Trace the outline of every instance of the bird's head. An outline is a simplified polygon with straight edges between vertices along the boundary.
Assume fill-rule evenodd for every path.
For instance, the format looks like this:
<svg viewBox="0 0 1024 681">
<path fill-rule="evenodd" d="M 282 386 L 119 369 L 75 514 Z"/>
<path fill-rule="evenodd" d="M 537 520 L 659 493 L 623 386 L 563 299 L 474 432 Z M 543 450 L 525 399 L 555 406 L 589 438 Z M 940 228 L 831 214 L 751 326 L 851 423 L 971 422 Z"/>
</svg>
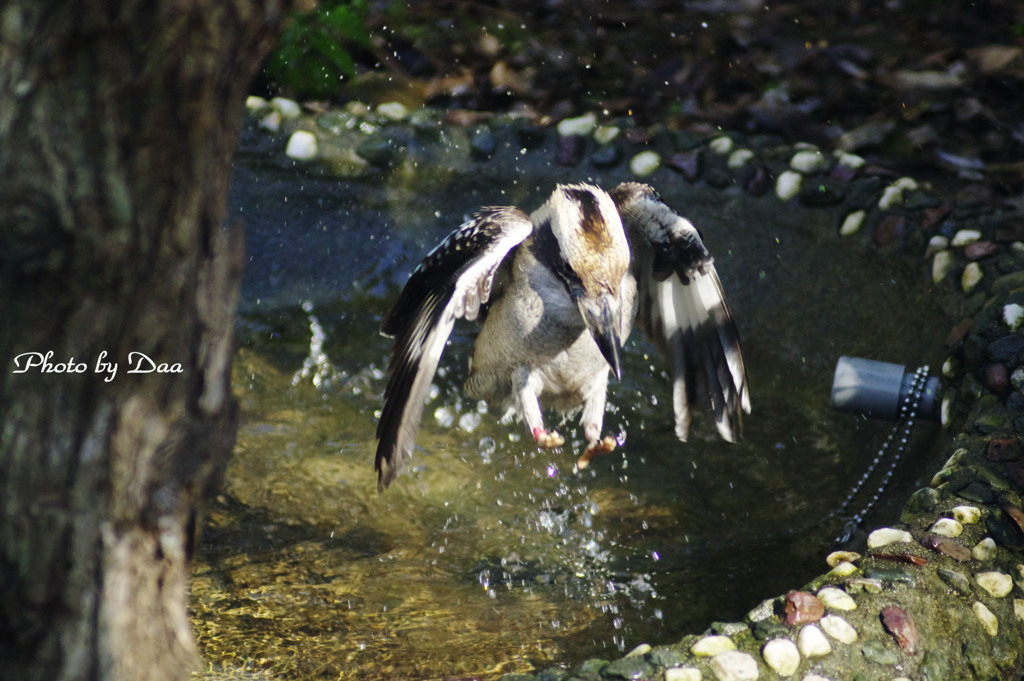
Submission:
<svg viewBox="0 0 1024 681">
<path fill-rule="evenodd" d="M 558 185 L 549 201 L 539 210 L 541 221 L 547 221 L 558 245 L 560 260 L 565 264 L 557 269 L 578 307 L 584 322 L 617 379 L 621 377 L 620 349 L 625 337 L 625 316 L 632 312 L 624 309 L 623 294 L 630 265 L 630 251 L 620 216 L 614 202 L 606 192 L 592 185 Z"/>
</svg>

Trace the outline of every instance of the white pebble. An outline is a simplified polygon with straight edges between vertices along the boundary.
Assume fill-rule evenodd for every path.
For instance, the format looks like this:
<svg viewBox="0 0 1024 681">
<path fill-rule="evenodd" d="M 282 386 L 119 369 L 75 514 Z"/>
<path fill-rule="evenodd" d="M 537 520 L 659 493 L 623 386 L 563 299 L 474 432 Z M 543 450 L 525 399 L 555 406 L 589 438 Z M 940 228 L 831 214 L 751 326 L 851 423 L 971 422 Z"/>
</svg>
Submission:
<svg viewBox="0 0 1024 681">
<path fill-rule="evenodd" d="M 778 177 L 776 182 L 775 191 L 778 198 L 783 201 L 788 201 L 795 197 L 799 192 L 802 181 L 802 175 L 792 170 L 782 171 Z"/>
<path fill-rule="evenodd" d="M 297 160 L 309 160 L 316 157 L 318 152 L 317 141 L 316 137 L 310 132 L 301 130 L 293 133 L 289 139 L 286 149 L 286 155 Z"/>
<path fill-rule="evenodd" d="M 1018 620 L 1024 621 L 1024 600 L 1020 599 L 1014 599 L 1013 605 L 1014 613 Z"/>
<path fill-rule="evenodd" d="M 834 609 L 847 611 L 856 609 L 857 605 L 850 595 L 840 589 L 833 587 L 826 587 L 821 589 L 817 592 L 817 596 L 825 606 Z"/>
<path fill-rule="evenodd" d="M 845 218 L 839 230 L 840 235 L 844 236 L 848 236 L 858 232 L 861 227 L 866 216 L 865 210 L 857 210 L 848 214 Z"/>
<path fill-rule="evenodd" d="M 937 284 L 944 280 L 954 264 L 954 256 L 950 251 L 944 250 L 935 254 L 932 265 L 932 282 Z"/>
<path fill-rule="evenodd" d="M 935 235 L 930 238 L 928 242 L 925 254 L 927 258 L 938 252 L 945 250 L 949 247 L 949 239 L 942 235 Z"/>
<path fill-rule="evenodd" d="M 867 540 L 867 544 L 869 548 L 878 548 L 890 544 L 900 542 L 908 543 L 913 542 L 913 537 L 909 532 L 893 528 L 880 528 L 870 533 Z"/>
<path fill-rule="evenodd" d="M 819 624 L 826 634 L 842 643 L 851 644 L 857 641 L 858 637 L 857 630 L 843 618 L 837 615 L 827 615 L 820 620 Z"/>
<path fill-rule="evenodd" d="M 837 578 L 847 577 L 857 572 L 858 568 L 854 564 L 847 561 L 843 561 L 835 566 L 835 567 L 826 574 L 831 577 L 839 577 Z"/>
<path fill-rule="evenodd" d="M 795 643 L 788 639 L 782 638 L 777 638 L 766 643 L 762 650 L 762 656 L 766 664 L 774 671 L 781 676 L 786 677 L 790 676 L 796 672 L 802 659 Z"/>
<path fill-rule="evenodd" d="M 978 584 L 993 597 L 1000 598 L 1007 596 L 1013 588 L 1013 580 L 1009 575 L 999 572 L 993 571 L 975 574 L 975 578 Z"/>
<path fill-rule="evenodd" d="M 732 139 L 726 136 L 722 136 L 714 139 L 709 142 L 709 148 L 712 152 L 720 154 L 728 154 L 733 148 L 734 143 Z"/>
<path fill-rule="evenodd" d="M 884 191 L 878 203 L 878 207 L 883 210 L 889 210 L 902 202 L 903 196 L 903 190 L 895 185 L 889 185 Z"/>
<path fill-rule="evenodd" d="M 293 100 L 281 97 L 276 97 L 270 100 L 270 106 L 281 114 L 285 118 L 297 118 L 301 113 L 301 108 L 299 104 Z"/>
<path fill-rule="evenodd" d="M 802 679 L 801 681 L 832 681 L 827 677 L 813 673 L 807 673 Z"/>
<path fill-rule="evenodd" d="M 952 247 L 964 247 L 980 240 L 981 234 L 979 230 L 966 229 L 958 231 L 954 236 L 951 242 Z"/>
<path fill-rule="evenodd" d="M 825 169 L 828 165 L 829 161 L 820 151 L 814 150 L 798 151 L 791 159 L 789 164 L 791 169 L 804 173 L 809 173 L 819 171 Z"/>
<path fill-rule="evenodd" d="M 251 95 L 246 98 L 246 106 L 247 110 L 252 111 L 263 109 L 269 106 L 268 101 L 262 97 Z"/>
<path fill-rule="evenodd" d="M 1017 331 L 1021 326 L 1024 321 L 1024 307 L 1016 303 L 1011 303 L 1004 306 L 1003 311 L 1003 319 L 1008 328 L 1012 331 Z"/>
<path fill-rule="evenodd" d="M 851 169 L 857 169 L 861 167 L 865 164 L 865 159 L 861 156 L 840 150 L 836 150 L 834 153 L 839 163 L 844 166 Z"/>
<path fill-rule="evenodd" d="M 259 127 L 268 130 L 272 132 L 276 132 L 280 129 L 282 121 L 282 116 L 280 112 L 275 110 L 272 110 L 260 120 Z"/>
<path fill-rule="evenodd" d="M 938 535 L 951 538 L 960 536 L 963 531 L 963 527 L 961 523 L 951 518 L 939 518 L 928 530 Z"/>
<path fill-rule="evenodd" d="M 578 117 L 562 119 L 557 126 L 557 130 L 560 136 L 584 135 L 588 135 L 592 133 L 596 126 L 596 116 L 591 112 Z"/>
<path fill-rule="evenodd" d="M 596 142 L 600 145 L 605 145 L 610 143 L 616 139 L 622 131 L 618 126 L 600 126 L 595 129 L 593 137 Z"/>
<path fill-rule="evenodd" d="M 997 550 L 997 546 L 994 540 L 990 537 L 986 537 L 980 541 L 973 547 L 971 552 L 974 559 L 981 562 L 987 561 L 991 559 L 995 556 Z"/>
<path fill-rule="evenodd" d="M 735 650 L 722 653 L 713 658 L 710 665 L 713 673 L 719 681 L 755 681 L 759 675 L 757 663 L 754 657 L 749 654 Z"/>
<path fill-rule="evenodd" d="M 913 178 L 905 176 L 896 180 L 892 185 L 903 191 L 913 191 L 918 189 L 919 185 Z"/>
<path fill-rule="evenodd" d="M 665 681 L 702 681 L 702 674 L 700 670 L 694 667 L 674 667 L 666 669 L 665 674 Z"/>
<path fill-rule="evenodd" d="M 691 646 L 690 652 L 697 656 L 714 656 L 722 653 L 728 651 L 736 650 L 736 645 L 729 637 L 720 635 L 712 635 L 700 639 Z"/>
<path fill-rule="evenodd" d="M 883 584 L 880 579 L 868 578 L 851 579 L 847 584 L 847 588 L 856 591 L 863 591 L 876 594 L 881 592 L 883 588 Z"/>
<path fill-rule="evenodd" d="M 1024 367 L 1018 367 L 1010 376 L 1011 385 L 1017 390 L 1024 390 Z"/>
<path fill-rule="evenodd" d="M 660 155 L 653 151 L 648 150 L 637 154 L 630 160 L 630 169 L 633 174 L 642 177 L 649 175 L 656 171 L 660 165 L 661 161 Z"/>
<path fill-rule="evenodd" d="M 409 112 L 405 105 L 396 101 L 381 103 L 376 109 L 377 113 L 393 121 L 398 121 L 407 117 Z"/>
<path fill-rule="evenodd" d="M 831 646 L 819 627 L 813 624 L 808 624 L 803 627 L 798 634 L 797 643 L 800 652 L 806 657 L 818 657 L 826 655 L 832 651 Z"/>
<path fill-rule="evenodd" d="M 979 601 L 975 601 L 972 606 L 972 609 L 979 620 L 982 624 L 989 636 L 994 637 L 998 634 L 998 619 L 984 604 Z"/>
<path fill-rule="evenodd" d="M 969 452 L 966 448 L 961 447 L 956 450 L 952 454 L 943 465 L 942 468 L 948 468 L 960 464 L 967 456 Z"/>
<path fill-rule="evenodd" d="M 950 509 L 954 519 L 963 524 L 973 524 L 978 522 L 981 518 L 981 512 L 978 507 L 967 505 L 959 505 Z"/>
<path fill-rule="evenodd" d="M 961 278 L 961 285 L 964 292 L 967 293 L 971 292 L 983 278 L 983 273 L 980 266 L 977 262 L 970 262 L 965 268 Z"/>
<path fill-rule="evenodd" d="M 646 654 L 651 651 L 651 646 L 646 643 L 642 643 L 625 655 L 625 657 L 638 657 Z"/>
<path fill-rule="evenodd" d="M 750 149 L 743 148 L 733 151 L 729 156 L 727 162 L 727 167 L 734 169 L 739 168 L 747 164 L 754 156 L 753 152 Z"/>
</svg>

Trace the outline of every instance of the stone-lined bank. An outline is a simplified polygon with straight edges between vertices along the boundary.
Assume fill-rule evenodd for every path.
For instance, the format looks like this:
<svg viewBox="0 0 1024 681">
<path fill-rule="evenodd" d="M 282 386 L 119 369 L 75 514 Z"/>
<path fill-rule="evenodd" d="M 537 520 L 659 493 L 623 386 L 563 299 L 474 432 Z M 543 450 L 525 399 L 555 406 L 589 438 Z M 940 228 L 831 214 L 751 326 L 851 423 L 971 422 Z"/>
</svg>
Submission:
<svg viewBox="0 0 1024 681">
<path fill-rule="evenodd" d="M 1024 338 L 1019 333 L 1024 311 L 1024 225 L 985 205 L 958 205 L 855 155 L 825 153 L 809 145 L 795 149 L 770 138 L 724 135 L 708 139 L 662 128 L 637 129 L 625 121 L 602 123 L 593 114 L 547 126 L 520 119 L 458 112 L 407 111 L 391 104 L 306 115 L 286 101 L 250 103 L 266 135 L 266 145 L 284 147 L 286 155 L 345 177 L 423 175 L 428 167 L 435 182 L 444 182 L 444 170 L 476 166 L 502 154 L 551 153 L 552 164 L 599 169 L 624 166 L 641 178 L 664 166 L 688 181 L 741 190 L 755 196 L 773 194 L 779 201 L 838 208 L 837 234 L 866 241 L 886 254 L 916 261 L 962 318 L 947 338 L 948 357 L 943 366 L 943 421 L 952 434 L 946 463 L 928 486 L 911 496 L 898 523 L 869 533 L 866 550 L 829 555 L 826 571 L 816 579 L 753 608 L 742 622 L 722 622 L 669 646 L 641 646 L 616 661 L 589 660 L 573 669 L 553 668 L 535 675 L 505 675 L 506 681 L 651 679 L 724 681 L 778 677 L 807 679 L 888 678 L 938 679 L 1018 677 L 1024 655 L 1024 513 L 1021 509 L 1024 469 L 1020 439 L 1024 429 Z"/>
</svg>

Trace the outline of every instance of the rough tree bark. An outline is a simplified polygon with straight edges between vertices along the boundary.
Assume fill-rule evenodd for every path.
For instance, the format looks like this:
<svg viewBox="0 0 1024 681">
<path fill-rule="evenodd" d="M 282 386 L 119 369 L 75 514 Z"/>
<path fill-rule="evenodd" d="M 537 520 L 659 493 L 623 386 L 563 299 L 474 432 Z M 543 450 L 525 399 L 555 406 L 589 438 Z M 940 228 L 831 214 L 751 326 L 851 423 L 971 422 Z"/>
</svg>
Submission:
<svg viewBox="0 0 1024 681">
<path fill-rule="evenodd" d="M 231 332 L 241 264 L 241 230 L 224 227 L 224 197 L 247 84 L 269 46 L 287 0 L 0 0 L 0 679 L 181 679 L 197 661 L 186 609 L 188 524 L 198 496 L 227 456 L 234 440 L 235 410 L 229 387 Z M 129 373 L 129 368 L 151 369 L 142 354 L 165 372 Z M 33 365 L 51 352 L 48 368 Z M 98 362 L 116 363 L 115 374 Z"/>
</svg>

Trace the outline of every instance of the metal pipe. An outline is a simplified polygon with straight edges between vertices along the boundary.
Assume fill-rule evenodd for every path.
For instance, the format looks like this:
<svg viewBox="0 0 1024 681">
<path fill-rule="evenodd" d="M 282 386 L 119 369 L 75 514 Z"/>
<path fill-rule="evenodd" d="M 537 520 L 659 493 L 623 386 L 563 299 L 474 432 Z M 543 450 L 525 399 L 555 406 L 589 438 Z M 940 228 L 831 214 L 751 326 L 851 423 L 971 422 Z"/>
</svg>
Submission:
<svg viewBox="0 0 1024 681">
<path fill-rule="evenodd" d="M 911 391 L 914 383 L 914 372 L 901 365 L 854 357 L 842 356 L 837 363 L 831 393 L 831 405 L 838 411 L 894 421 L 899 420 L 904 406 L 912 403 Z M 932 420 L 940 420 L 940 386 L 938 377 L 933 376 L 927 379 L 919 403 L 916 416 Z"/>
</svg>

